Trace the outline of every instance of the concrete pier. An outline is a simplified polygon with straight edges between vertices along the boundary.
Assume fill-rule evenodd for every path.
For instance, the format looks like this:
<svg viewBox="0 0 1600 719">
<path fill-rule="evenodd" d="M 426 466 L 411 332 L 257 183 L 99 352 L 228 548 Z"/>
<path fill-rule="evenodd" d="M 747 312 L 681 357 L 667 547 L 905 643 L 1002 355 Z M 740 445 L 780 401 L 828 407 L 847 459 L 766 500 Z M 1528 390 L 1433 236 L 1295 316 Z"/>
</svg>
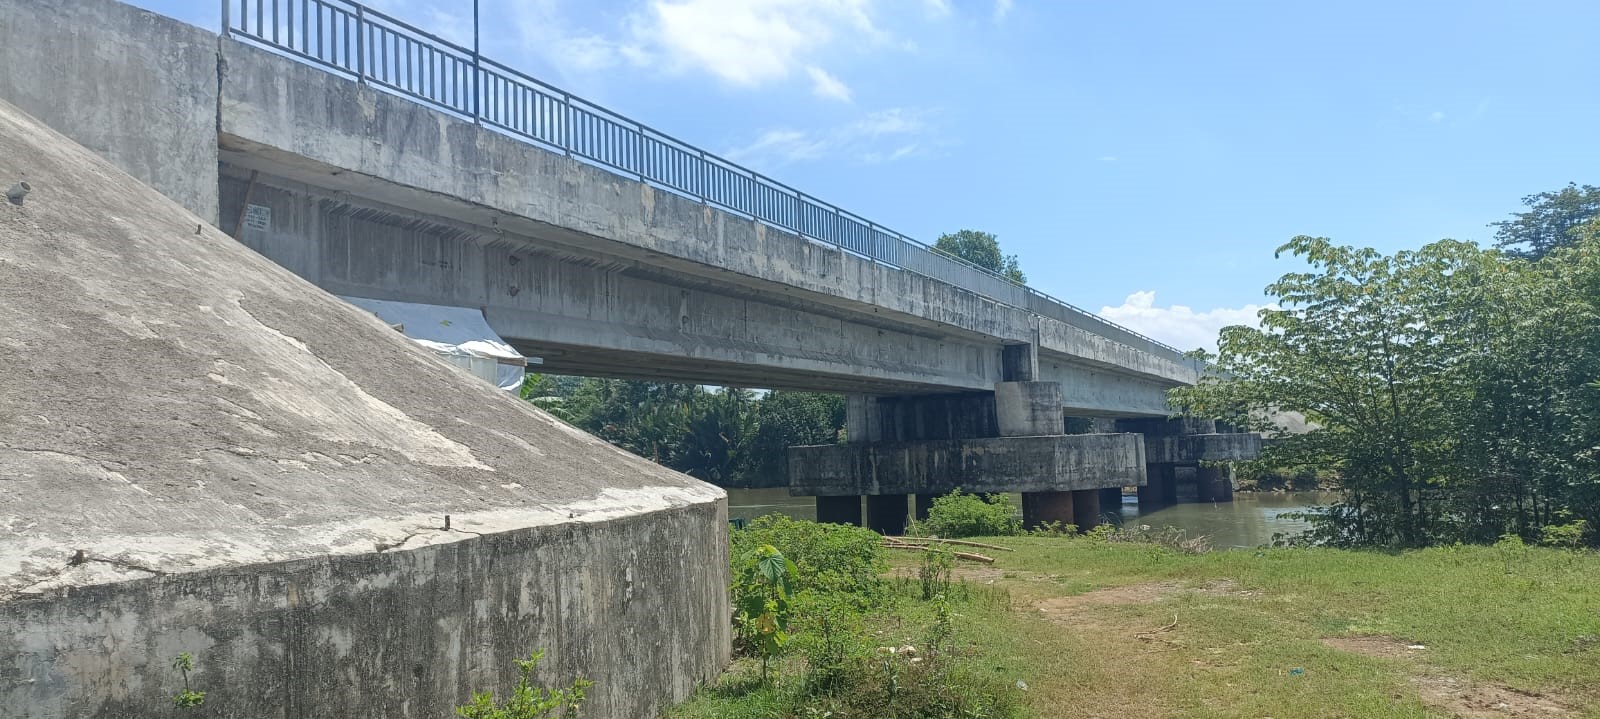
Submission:
<svg viewBox="0 0 1600 719">
<path fill-rule="evenodd" d="M 951 491 L 1021 493 L 1025 525 L 1031 528 L 1054 522 L 1088 528 L 1100 522 L 1100 492 L 1145 484 L 1144 438 L 1126 433 L 1065 435 L 1062 390 L 1060 383 L 1018 379 L 995 383 L 993 391 L 917 396 L 851 395 L 847 401 L 847 444 L 789 448 L 790 493 L 816 497 L 819 517 L 838 522 L 859 518 L 844 507 L 867 497 L 866 526 L 887 534 L 903 532 L 908 515 L 908 495 L 915 495 L 915 516 L 924 519 L 934 497 Z M 1010 346 L 1005 354 L 1008 375 L 1027 377 L 1037 356 Z"/>
<path fill-rule="evenodd" d="M 1179 496 L 1177 467 L 1192 468 L 1196 502 L 1225 502 L 1233 499 L 1232 470 L 1227 463 L 1253 459 L 1259 455 L 1262 440 L 1256 433 L 1219 433 L 1217 423 L 1211 420 L 1182 417 L 1171 419 L 1127 419 L 1118 421 L 1117 426 L 1124 431 L 1141 433 L 1144 438 L 1149 485 L 1140 489 L 1139 502 L 1141 509 L 1152 509 L 1177 503 Z"/>
</svg>

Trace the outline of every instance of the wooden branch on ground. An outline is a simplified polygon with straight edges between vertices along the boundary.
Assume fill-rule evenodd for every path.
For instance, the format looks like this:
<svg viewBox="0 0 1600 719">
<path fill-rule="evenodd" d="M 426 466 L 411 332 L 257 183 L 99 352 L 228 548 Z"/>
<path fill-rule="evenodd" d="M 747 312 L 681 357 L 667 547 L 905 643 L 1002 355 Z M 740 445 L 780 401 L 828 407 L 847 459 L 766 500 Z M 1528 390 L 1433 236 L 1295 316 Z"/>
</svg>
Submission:
<svg viewBox="0 0 1600 719">
<path fill-rule="evenodd" d="M 1006 551 L 1016 551 L 1013 549 L 996 545 L 960 540 L 934 538 L 916 537 L 891 537 L 885 536 L 886 540 L 902 542 L 913 542 L 917 541 L 942 543 L 976 547 Z"/>
<path fill-rule="evenodd" d="M 951 552 L 952 556 L 961 559 L 989 564 L 992 564 L 995 560 L 994 558 L 972 553 L 962 552 Z M 918 545 L 889 542 L 885 544 L 885 548 L 925 552 L 930 550 L 926 545 Z"/>
</svg>

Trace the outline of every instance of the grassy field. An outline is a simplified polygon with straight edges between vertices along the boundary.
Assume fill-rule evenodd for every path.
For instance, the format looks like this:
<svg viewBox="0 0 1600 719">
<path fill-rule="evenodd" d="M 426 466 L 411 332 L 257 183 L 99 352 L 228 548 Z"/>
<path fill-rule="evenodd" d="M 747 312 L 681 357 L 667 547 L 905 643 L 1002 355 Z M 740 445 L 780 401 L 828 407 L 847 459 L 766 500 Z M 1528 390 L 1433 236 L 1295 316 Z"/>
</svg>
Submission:
<svg viewBox="0 0 1600 719">
<path fill-rule="evenodd" d="M 997 683 L 1022 683 L 1023 704 L 1036 717 L 1600 717 L 1600 554 L 1515 546 L 1441 548 L 1393 554 L 1316 549 L 1241 550 L 1190 555 L 1146 544 L 1037 537 L 987 539 L 1015 552 L 989 552 L 995 564 L 958 566 L 955 575 L 967 585 L 957 604 L 957 636 L 968 671 L 986 673 Z M 784 716 L 770 689 L 754 686 L 751 662 L 742 659 L 722 682 L 670 715 L 685 718 Z M 904 601 L 869 625 L 885 645 L 918 641 L 928 609 L 919 602 Z M 893 552 L 899 593 L 914 594 L 917 554 Z M 798 673 L 804 660 L 788 659 L 787 668 Z"/>
</svg>

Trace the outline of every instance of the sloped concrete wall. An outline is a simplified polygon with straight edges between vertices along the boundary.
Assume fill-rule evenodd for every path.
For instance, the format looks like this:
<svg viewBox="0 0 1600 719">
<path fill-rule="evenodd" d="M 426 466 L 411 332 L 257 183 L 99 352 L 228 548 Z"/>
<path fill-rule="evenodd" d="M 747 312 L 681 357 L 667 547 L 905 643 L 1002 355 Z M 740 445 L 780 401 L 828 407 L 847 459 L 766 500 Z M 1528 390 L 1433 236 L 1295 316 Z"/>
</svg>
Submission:
<svg viewBox="0 0 1600 719">
<path fill-rule="evenodd" d="M 328 717 L 386 719 L 447 717 L 475 691 L 508 689 L 516 679 L 514 660 L 540 648 L 548 653 L 537 677 L 549 687 L 581 676 L 595 681 L 584 717 L 651 717 L 714 678 L 729 659 L 725 502 L 719 502 L 597 522 L 575 522 L 495 534 L 413 549 L 244 566 L 74 588 L 0 604 L 0 716 L 18 719 L 165 717 L 172 715 L 172 698 L 184 685 L 170 663 L 181 651 L 193 653 L 197 666 L 190 685 L 206 694 L 202 716 L 247 719 Z"/>
<path fill-rule="evenodd" d="M 0 96 L 211 222 L 217 223 L 217 36 L 212 32 L 112 0 L 0 0 L 0 87 Z"/>
</svg>

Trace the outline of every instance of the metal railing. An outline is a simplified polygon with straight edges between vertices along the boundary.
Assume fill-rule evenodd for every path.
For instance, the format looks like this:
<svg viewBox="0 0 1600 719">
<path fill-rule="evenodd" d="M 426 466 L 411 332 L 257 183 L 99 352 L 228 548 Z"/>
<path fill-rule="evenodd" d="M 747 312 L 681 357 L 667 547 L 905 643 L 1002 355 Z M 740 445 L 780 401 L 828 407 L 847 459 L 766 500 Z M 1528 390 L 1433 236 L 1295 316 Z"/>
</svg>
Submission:
<svg viewBox="0 0 1600 719">
<path fill-rule="evenodd" d="M 895 267 L 952 284 L 1007 304 L 1053 318 L 1131 346 L 1185 362 L 1179 350 L 1022 284 L 895 232 L 515 70 L 480 56 L 475 17 L 474 48 L 464 47 L 378 11 L 347 0 L 222 0 L 222 33 L 343 74 L 488 127 L 645 182 Z"/>
</svg>

